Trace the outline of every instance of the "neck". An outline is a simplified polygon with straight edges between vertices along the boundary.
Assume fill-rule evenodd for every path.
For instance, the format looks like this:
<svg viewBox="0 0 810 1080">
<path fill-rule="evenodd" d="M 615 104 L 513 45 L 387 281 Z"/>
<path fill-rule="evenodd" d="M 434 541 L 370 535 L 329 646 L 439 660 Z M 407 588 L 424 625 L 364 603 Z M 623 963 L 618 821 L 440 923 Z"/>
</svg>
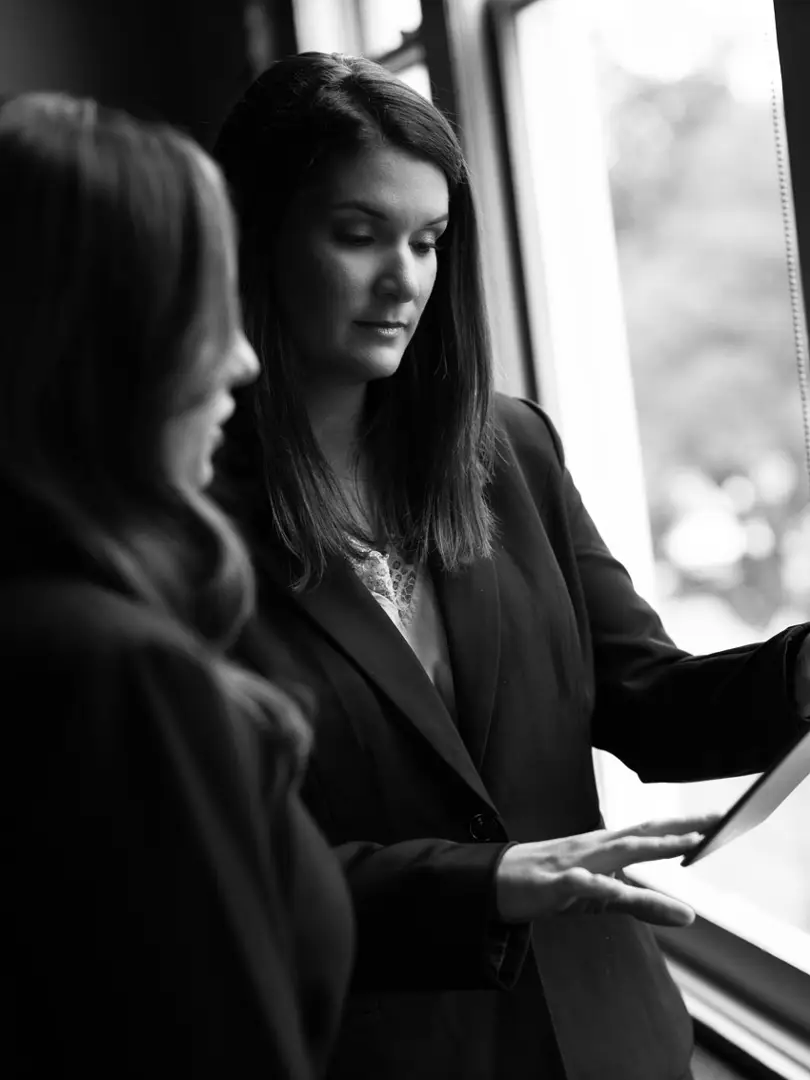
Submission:
<svg viewBox="0 0 810 1080">
<path fill-rule="evenodd" d="M 363 530 L 373 529 L 372 495 L 366 478 L 363 474 L 363 462 L 359 451 L 358 434 L 366 393 L 365 383 L 358 386 L 335 387 L 331 386 L 319 391 L 313 390 L 307 395 L 307 409 L 314 436 L 357 524 Z"/>
<path fill-rule="evenodd" d="M 323 455 L 339 482 L 346 481 L 355 476 L 357 463 L 358 433 L 366 391 L 365 383 L 357 386 L 313 388 L 307 395 L 307 409 L 313 433 Z"/>
</svg>

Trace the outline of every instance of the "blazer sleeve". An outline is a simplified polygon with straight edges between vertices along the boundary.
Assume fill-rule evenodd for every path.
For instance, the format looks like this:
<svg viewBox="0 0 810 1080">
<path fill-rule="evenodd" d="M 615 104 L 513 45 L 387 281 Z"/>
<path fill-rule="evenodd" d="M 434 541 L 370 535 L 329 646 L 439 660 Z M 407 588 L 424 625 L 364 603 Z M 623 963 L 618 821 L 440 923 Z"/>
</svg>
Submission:
<svg viewBox="0 0 810 1080">
<path fill-rule="evenodd" d="M 13 1039 L 19 1077 L 60 1074 L 75 1064 L 85 1076 L 144 1077 L 165 1071 L 194 1076 L 232 1075 L 310 1080 L 312 1073 L 298 1013 L 295 983 L 286 944 L 284 888 L 269 857 L 263 857 L 238 745 L 232 736 L 234 720 L 206 669 L 191 656 L 159 643 L 120 648 L 49 647 L 47 642 L 34 649 L 15 648 L 0 670 L 5 732 L 4 797 L 10 818 L 13 872 L 5 877 L 13 915 L 5 929 L 15 983 Z"/>
<path fill-rule="evenodd" d="M 761 771 L 808 727 L 795 710 L 791 693 L 793 666 L 798 648 L 810 628 L 810 623 L 791 627 L 763 642 L 694 657 L 674 645 L 656 612 L 637 594 L 627 571 L 610 553 L 588 513 L 565 465 L 561 441 L 549 419 L 537 405 L 526 402 L 541 422 L 535 437 L 536 443 L 552 441 L 556 460 L 551 484 L 561 507 L 566 544 L 573 549 L 577 576 L 592 641 L 595 678 L 595 705 L 592 724 L 593 744 L 616 755 L 648 782 L 696 781 Z"/>
<path fill-rule="evenodd" d="M 512 843 L 461 844 L 439 839 L 418 839 L 387 845 L 356 841 L 336 846 L 353 897 L 358 927 L 358 945 L 353 985 L 356 990 L 431 990 L 512 989 L 520 973 L 530 941 L 530 924 L 510 925 L 499 920 L 495 908 L 495 873 L 504 853 Z"/>
</svg>

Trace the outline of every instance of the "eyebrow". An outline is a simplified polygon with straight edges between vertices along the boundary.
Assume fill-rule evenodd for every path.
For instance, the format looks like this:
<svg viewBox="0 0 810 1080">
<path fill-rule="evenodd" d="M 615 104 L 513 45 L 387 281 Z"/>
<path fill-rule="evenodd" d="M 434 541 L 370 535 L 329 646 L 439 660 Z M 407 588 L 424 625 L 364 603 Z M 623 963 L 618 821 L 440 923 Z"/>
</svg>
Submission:
<svg viewBox="0 0 810 1080">
<path fill-rule="evenodd" d="M 342 210 L 347 209 L 356 210 L 375 218 L 382 220 L 388 220 L 388 215 L 384 212 L 367 203 L 360 200 L 351 200 L 332 204 L 332 209 L 337 210 Z M 425 227 L 446 223 L 449 219 L 449 213 L 445 213 L 427 223 Z"/>
</svg>

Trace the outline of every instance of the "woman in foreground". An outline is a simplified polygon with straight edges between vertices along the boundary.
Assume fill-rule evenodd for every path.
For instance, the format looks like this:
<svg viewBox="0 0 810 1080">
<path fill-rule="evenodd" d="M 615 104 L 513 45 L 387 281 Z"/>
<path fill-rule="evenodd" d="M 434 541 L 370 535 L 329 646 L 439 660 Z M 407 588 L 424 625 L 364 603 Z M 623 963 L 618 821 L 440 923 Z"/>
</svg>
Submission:
<svg viewBox="0 0 810 1080">
<path fill-rule="evenodd" d="M 321 1073 L 337 1022 L 351 958 L 351 914 L 340 870 L 294 794 L 310 741 L 301 701 L 227 659 L 224 653 L 253 607 L 253 578 L 242 542 L 205 493 L 221 429 L 233 408 L 232 389 L 255 378 L 259 367 L 240 325 L 231 212 L 217 168 L 188 138 L 85 102 L 56 95 L 27 95 L 0 108 L 0 488 L 4 513 L 0 565 L 0 689 L 5 719 L 2 776 L 7 914 L 4 970 L 11 985 L 11 1076 L 272 1077 L 308 1080 Z"/>
</svg>

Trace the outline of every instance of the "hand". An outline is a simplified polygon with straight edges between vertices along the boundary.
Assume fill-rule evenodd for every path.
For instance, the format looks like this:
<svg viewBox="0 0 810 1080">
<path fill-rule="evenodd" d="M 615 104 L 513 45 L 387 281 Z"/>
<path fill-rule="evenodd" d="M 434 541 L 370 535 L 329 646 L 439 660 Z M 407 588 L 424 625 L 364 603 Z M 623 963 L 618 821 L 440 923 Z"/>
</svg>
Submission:
<svg viewBox="0 0 810 1080">
<path fill-rule="evenodd" d="M 650 923 L 675 926 L 690 925 L 695 914 L 687 905 L 654 891 L 629 885 L 610 876 L 630 864 L 682 856 L 696 846 L 703 834 L 721 817 L 718 813 L 642 824 L 618 830 L 599 830 L 564 838 L 515 845 L 505 852 L 496 874 L 496 900 L 501 919 L 507 922 L 521 922 L 562 913 L 621 912 Z"/>
</svg>

